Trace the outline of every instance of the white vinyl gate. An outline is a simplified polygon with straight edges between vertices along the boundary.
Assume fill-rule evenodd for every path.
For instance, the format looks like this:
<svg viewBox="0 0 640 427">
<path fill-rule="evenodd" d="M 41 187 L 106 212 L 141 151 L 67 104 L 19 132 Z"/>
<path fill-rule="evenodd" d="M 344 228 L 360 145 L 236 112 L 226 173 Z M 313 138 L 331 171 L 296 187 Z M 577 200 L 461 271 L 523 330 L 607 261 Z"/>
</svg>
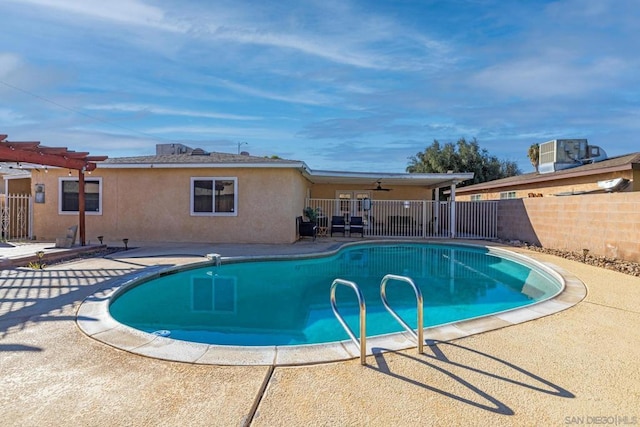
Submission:
<svg viewBox="0 0 640 427">
<path fill-rule="evenodd" d="M 32 238 L 33 212 L 32 197 L 28 194 L 0 194 L 0 214 L 1 238 L 3 241 L 16 240 L 28 240 Z"/>
</svg>

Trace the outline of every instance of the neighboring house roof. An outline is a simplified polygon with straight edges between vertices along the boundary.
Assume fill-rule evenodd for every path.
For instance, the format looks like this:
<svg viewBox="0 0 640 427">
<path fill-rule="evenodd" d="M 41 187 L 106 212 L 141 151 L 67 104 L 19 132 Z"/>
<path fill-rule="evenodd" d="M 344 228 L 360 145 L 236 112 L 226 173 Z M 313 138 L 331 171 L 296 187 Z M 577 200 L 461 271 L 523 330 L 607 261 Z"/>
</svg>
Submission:
<svg viewBox="0 0 640 427">
<path fill-rule="evenodd" d="M 202 152 L 187 154 L 168 154 L 132 157 L 110 158 L 98 164 L 98 168 L 110 169 L 125 168 L 233 168 L 293 168 L 298 170 L 313 183 L 331 183 L 373 185 L 378 181 L 382 181 L 386 185 L 398 185 L 421 186 L 432 188 L 444 187 L 459 183 L 473 178 L 473 173 L 437 174 L 381 173 L 375 172 L 313 171 L 302 161 L 253 156 L 241 154 L 217 153 Z"/>
<path fill-rule="evenodd" d="M 628 170 L 640 170 L 640 152 L 610 158 L 609 159 L 576 167 L 543 174 L 534 172 L 481 183 L 463 187 L 457 189 L 457 194 L 462 194 L 509 187 L 554 181 L 571 178 Z"/>
</svg>

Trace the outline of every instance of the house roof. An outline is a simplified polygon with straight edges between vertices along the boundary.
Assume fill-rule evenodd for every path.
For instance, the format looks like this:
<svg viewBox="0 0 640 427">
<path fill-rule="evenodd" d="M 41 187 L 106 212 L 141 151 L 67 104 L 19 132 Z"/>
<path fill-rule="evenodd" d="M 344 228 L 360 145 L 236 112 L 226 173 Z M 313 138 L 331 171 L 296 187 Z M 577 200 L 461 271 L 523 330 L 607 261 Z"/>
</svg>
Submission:
<svg viewBox="0 0 640 427">
<path fill-rule="evenodd" d="M 248 165 L 254 167 L 258 165 L 280 165 L 288 167 L 302 163 L 298 161 L 275 158 L 261 157 L 247 155 L 211 152 L 200 154 L 170 154 L 129 157 L 110 158 L 98 164 L 100 168 L 137 167 L 149 167 L 152 165 L 160 167 L 169 167 L 172 165 L 183 167 L 191 165 L 196 167 L 216 165 L 220 165 L 225 167 L 232 166 L 236 167 Z"/>
<path fill-rule="evenodd" d="M 463 187 L 457 189 L 457 193 L 461 194 L 501 188 L 518 186 L 524 184 L 530 184 L 554 181 L 570 178 L 586 176 L 626 170 L 640 170 L 640 152 L 638 152 L 610 158 L 605 160 L 576 167 L 543 174 L 534 172 L 481 183 Z"/>
<path fill-rule="evenodd" d="M 437 174 L 382 173 L 374 172 L 361 172 L 312 170 L 302 161 L 252 156 L 243 154 L 213 153 L 200 152 L 199 154 L 167 154 L 131 157 L 110 158 L 98 164 L 99 168 L 109 169 L 124 168 L 283 168 L 293 168 L 298 170 L 313 183 L 373 185 L 380 181 L 385 186 L 395 186 L 402 185 L 435 188 L 448 186 L 462 182 L 473 178 L 473 173 Z"/>
</svg>

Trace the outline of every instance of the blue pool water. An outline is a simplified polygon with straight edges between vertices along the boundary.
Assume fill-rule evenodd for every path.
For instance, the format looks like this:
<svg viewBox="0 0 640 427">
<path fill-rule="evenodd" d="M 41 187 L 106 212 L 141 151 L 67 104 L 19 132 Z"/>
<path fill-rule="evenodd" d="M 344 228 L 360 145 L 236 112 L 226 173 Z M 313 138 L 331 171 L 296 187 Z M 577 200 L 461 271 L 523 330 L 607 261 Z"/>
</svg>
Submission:
<svg viewBox="0 0 640 427">
<path fill-rule="evenodd" d="M 117 295 L 110 305 L 111 316 L 120 322 L 146 332 L 169 331 L 173 339 L 212 344 L 256 346 L 265 345 L 294 345 L 337 341 L 350 339 L 332 312 L 329 295 L 331 284 L 336 277 L 352 281 L 362 289 L 367 307 L 367 335 L 372 336 L 402 331 L 402 326 L 385 310 L 380 297 L 380 281 L 385 274 L 409 276 L 421 290 L 424 297 L 424 326 L 428 327 L 503 311 L 530 304 L 553 296 L 562 288 L 557 280 L 543 270 L 493 254 L 486 248 L 458 245 L 414 243 L 377 243 L 349 246 L 334 254 L 321 257 L 227 263 L 168 274 L 134 286 Z M 416 303 L 414 291 L 404 282 L 389 282 L 386 291 L 389 303 L 409 325 L 416 328 Z M 343 286 L 336 290 L 337 307 L 353 330 L 357 331 L 359 309 L 354 291 Z"/>
</svg>

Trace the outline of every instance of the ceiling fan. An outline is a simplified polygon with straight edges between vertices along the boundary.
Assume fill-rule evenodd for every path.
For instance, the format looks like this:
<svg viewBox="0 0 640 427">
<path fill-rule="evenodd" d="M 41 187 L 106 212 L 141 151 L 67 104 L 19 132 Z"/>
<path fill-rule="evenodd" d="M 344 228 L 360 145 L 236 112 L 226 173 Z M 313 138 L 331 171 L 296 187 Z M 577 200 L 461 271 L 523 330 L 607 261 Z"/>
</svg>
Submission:
<svg viewBox="0 0 640 427">
<path fill-rule="evenodd" d="M 376 188 L 373 188 L 369 190 L 376 191 L 391 191 L 392 189 L 387 188 L 383 188 L 381 184 L 381 180 L 379 180 L 375 183 L 377 184 Z"/>
</svg>

